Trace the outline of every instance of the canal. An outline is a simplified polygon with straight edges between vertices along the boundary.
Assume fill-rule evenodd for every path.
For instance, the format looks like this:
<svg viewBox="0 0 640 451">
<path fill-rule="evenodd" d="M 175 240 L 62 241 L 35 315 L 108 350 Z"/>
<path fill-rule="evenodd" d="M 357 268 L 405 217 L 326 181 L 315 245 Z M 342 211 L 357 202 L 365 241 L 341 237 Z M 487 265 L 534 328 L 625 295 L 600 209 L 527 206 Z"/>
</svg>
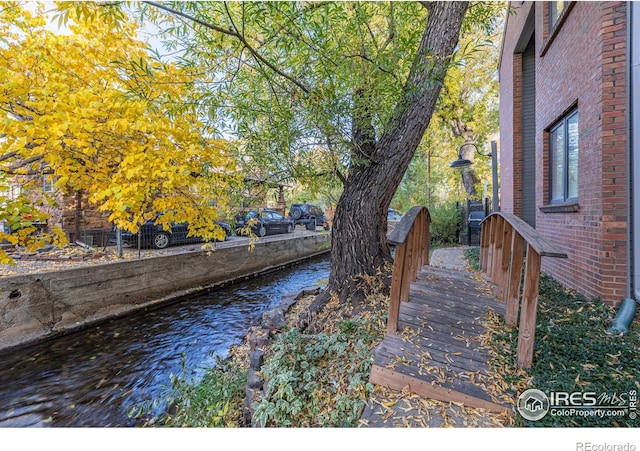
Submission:
<svg viewBox="0 0 640 451">
<path fill-rule="evenodd" d="M 214 365 L 217 357 L 225 358 L 233 345 L 240 344 L 252 325 L 256 324 L 265 311 L 280 303 L 282 296 L 298 293 L 303 288 L 323 284 L 329 274 L 329 259 L 325 256 L 305 261 L 297 265 L 222 288 L 153 310 L 109 321 L 92 328 L 48 341 L 0 356 L 0 427 L 135 427 L 136 420 L 129 418 L 126 412 L 130 407 L 157 400 L 159 412 L 166 407 L 162 402 L 168 395 L 171 384 L 171 375 L 181 376 L 186 369 L 186 378 L 198 380 L 206 368 Z"/>
</svg>

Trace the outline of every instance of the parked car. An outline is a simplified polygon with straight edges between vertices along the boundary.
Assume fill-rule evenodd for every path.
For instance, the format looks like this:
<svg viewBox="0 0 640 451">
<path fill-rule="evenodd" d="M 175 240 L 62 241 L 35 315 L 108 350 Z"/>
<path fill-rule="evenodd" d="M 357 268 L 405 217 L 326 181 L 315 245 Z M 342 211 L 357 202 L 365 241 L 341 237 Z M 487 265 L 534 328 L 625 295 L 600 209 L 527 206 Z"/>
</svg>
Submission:
<svg viewBox="0 0 640 451">
<path fill-rule="evenodd" d="M 387 216 L 388 221 L 398 221 L 402 219 L 402 215 L 400 214 L 394 209 L 389 208 L 388 211 L 388 218 Z"/>
<path fill-rule="evenodd" d="M 301 224 L 305 226 L 307 230 L 316 230 L 316 226 L 320 226 L 327 230 L 329 229 L 328 223 L 325 215 L 323 211 L 320 207 L 310 204 L 292 204 L 289 211 L 289 217 L 293 220 L 295 225 Z"/>
<path fill-rule="evenodd" d="M 30 225 L 22 225 L 18 224 L 18 229 L 12 229 L 7 220 L 0 221 L 0 232 L 9 235 L 13 234 L 28 228 L 29 230 L 27 240 L 31 241 L 39 239 L 39 235 L 45 233 L 47 229 L 47 221 L 31 221 L 31 215 L 22 217 L 23 220 L 30 221 Z M 4 245 L 10 244 L 9 240 L 3 238 L 0 243 Z M 45 248 L 49 248 L 50 244 L 46 242 Z M 41 251 L 44 248 L 40 248 Z"/>
<path fill-rule="evenodd" d="M 171 245 L 200 243 L 204 241 L 202 237 L 196 236 L 188 236 L 188 223 L 171 223 L 171 231 L 167 232 L 160 225 L 156 225 L 153 220 L 149 220 L 140 227 L 139 233 L 135 234 L 127 231 L 122 230 L 122 241 L 123 245 L 138 247 L 138 238 L 140 235 L 140 247 L 147 248 L 164 249 Z M 213 222 L 225 230 L 225 239 L 232 235 L 232 228 L 226 223 L 218 221 Z M 109 243 L 116 243 L 116 229 L 115 226 L 109 237 Z"/>
<path fill-rule="evenodd" d="M 274 210 L 264 209 L 260 211 L 252 210 L 237 218 L 236 233 L 239 235 L 248 235 L 247 225 L 251 225 L 251 232 L 256 235 L 262 237 L 269 234 L 288 233 L 292 233 L 295 227 L 294 221 L 286 217 Z"/>
</svg>

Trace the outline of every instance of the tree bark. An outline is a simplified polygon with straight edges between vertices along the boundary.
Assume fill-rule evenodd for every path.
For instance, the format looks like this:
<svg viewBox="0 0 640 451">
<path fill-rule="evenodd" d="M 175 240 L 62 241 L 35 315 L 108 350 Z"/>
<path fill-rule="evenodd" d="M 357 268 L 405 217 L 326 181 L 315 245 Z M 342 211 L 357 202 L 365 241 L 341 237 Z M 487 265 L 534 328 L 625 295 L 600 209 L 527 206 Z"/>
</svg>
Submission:
<svg viewBox="0 0 640 451">
<path fill-rule="evenodd" d="M 475 164 L 472 165 L 461 170 L 463 186 L 469 198 L 473 199 L 476 197 L 477 193 L 475 186 L 479 181 L 479 179 L 475 172 Z M 465 140 L 465 144 L 462 145 L 461 155 L 463 159 L 467 159 L 474 163 L 476 150 L 475 143 L 476 141 L 476 135 L 472 131 L 468 131 L 461 135 Z M 475 145 L 466 145 L 468 144 L 473 144 Z"/>
<path fill-rule="evenodd" d="M 79 190 L 75 192 L 74 216 L 74 232 L 75 236 L 74 240 L 76 241 L 81 239 L 80 234 L 80 220 L 82 205 L 82 194 Z"/>
<path fill-rule="evenodd" d="M 431 119 L 450 60 L 458 41 L 461 25 L 468 6 L 468 2 L 426 2 L 428 13 L 427 22 L 415 60 L 392 118 L 378 140 L 373 141 L 365 111 L 358 107 L 357 99 L 365 96 L 365 92 L 356 92 L 352 146 L 352 164 L 335 213 L 332 235 L 331 272 L 327 287 L 310 307 L 309 316 L 319 310 L 336 294 L 341 303 L 361 301 L 367 289 L 362 284 L 367 276 L 383 277 L 388 288 L 390 274 L 387 264 L 392 261 L 387 239 L 387 210 Z"/>
</svg>

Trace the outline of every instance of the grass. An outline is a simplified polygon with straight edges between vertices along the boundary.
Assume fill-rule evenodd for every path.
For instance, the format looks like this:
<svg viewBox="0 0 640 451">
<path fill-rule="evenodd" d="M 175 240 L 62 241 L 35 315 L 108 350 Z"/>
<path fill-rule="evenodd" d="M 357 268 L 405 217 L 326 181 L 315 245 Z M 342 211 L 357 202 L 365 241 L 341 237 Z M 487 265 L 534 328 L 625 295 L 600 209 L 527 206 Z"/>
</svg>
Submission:
<svg viewBox="0 0 640 451">
<path fill-rule="evenodd" d="M 479 264 L 480 258 L 480 247 L 470 247 L 465 250 L 465 255 L 472 270 L 476 271 L 480 270 Z"/>
<path fill-rule="evenodd" d="M 605 332 L 618 312 L 597 298 L 588 298 L 565 288 L 550 277 L 541 275 L 533 364 L 527 371 L 516 368 L 517 329 L 507 327 L 501 317 L 492 317 L 489 326 L 491 332 L 486 343 L 493 355 L 492 365 L 497 374 L 501 374 L 505 382 L 515 388 L 513 395 L 517 397 L 522 390 L 529 388 L 539 389 L 548 395 L 552 392 L 564 392 L 595 393 L 595 397 L 608 397 L 614 400 L 627 400 L 630 392 L 640 390 L 640 367 L 636 364 L 640 347 L 640 319 L 637 314 L 626 336 L 610 336 Z M 539 421 L 528 421 L 517 415 L 515 425 L 522 427 L 600 427 L 637 426 L 637 422 L 629 417 L 563 416 L 548 414 Z M 465 253 L 472 266 L 477 267 L 479 250 L 470 249 Z"/>
</svg>

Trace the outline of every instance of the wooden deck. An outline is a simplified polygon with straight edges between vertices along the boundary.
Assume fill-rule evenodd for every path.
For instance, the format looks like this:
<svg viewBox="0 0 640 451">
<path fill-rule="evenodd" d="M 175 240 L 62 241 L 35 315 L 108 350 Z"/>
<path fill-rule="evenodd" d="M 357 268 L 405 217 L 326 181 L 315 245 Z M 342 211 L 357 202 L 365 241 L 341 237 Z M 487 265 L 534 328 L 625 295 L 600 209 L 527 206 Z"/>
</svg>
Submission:
<svg viewBox="0 0 640 451">
<path fill-rule="evenodd" d="M 399 390 L 407 388 L 423 397 L 458 403 L 495 412 L 510 411 L 510 406 L 505 405 L 490 393 L 489 355 L 480 348 L 479 336 L 485 332 L 483 325 L 489 309 L 504 317 L 506 310 L 505 304 L 496 300 L 496 287 L 484 279 L 467 272 L 427 266 L 423 266 L 417 274 L 417 280 L 411 283 L 408 302 L 401 302 L 397 333 L 388 335 L 375 351 L 375 359 L 370 378 L 372 383 Z"/>
</svg>

